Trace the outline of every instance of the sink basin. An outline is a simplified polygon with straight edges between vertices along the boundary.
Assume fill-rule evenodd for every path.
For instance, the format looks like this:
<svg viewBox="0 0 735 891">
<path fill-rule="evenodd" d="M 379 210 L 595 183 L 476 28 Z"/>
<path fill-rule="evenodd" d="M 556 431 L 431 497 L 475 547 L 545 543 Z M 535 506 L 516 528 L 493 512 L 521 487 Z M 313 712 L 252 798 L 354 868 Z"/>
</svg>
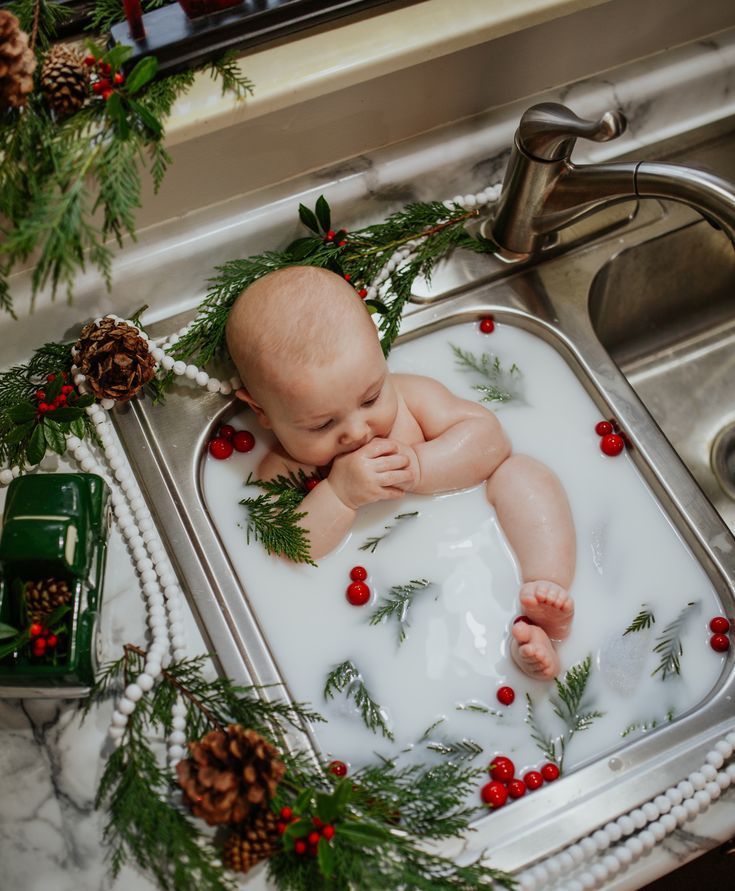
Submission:
<svg viewBox="0 0 735 891">
<path fill-rule="evenodd" d="M 628 248 L 607 262 L 597 274 L 591 286 L 589 311 L 596 333 L 717 510 L 735 532 L 735 286 L 735 256 L 726 239 L 703 220 Z"/>
</svg>

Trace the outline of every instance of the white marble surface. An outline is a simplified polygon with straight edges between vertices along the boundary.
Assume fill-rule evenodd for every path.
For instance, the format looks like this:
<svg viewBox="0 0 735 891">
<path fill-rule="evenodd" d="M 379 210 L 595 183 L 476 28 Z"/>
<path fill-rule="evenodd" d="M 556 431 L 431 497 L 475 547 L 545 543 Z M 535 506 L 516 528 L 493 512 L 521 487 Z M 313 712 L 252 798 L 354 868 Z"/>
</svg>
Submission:
<svg viewBox="0 0 735 891">
<path fill-rule="evenodd" d="M 126 313 L 148 300 L 156 305 L 152 317 L 161 318 L 200 301 L 207 276 L 218 262 L 287 243 L 297 234 L 294 209 L 300 199 L 312 204 L 319 192 L 326 192 L 340 222 L 349 225 L 376 218 L 414 198 L 442 198 L 467 193 L 498 180 L 503 170 L 512 131 L 523 107 L 513 106 L 430 134 L 415 143 L 388 148 L 250 196 L 205 209 L 186 220 L 163 226 L 117 258 L 113 293 L 105 294 L 92 276 L 81 281 L 76 308 L 59 303 L 41 314 L 15 323 L 0 320 L 4 364 L 21 359 L 37 344 L 67 335 L 81 319 L 104 312 Z M 147 878 L 128 868 L 114 882 L 109 876 L 102 839 L 104 815 L 93 809 L 94 792 L 110 747 L 104 738 L 112 703 L 94 710 L 83 725 L 75 703 L 4 701 L 0 705 L 0 857 L 3 888 L 91 891 L 98 889 L 148 891 L 153 887 Z M 632 122 L 628 133 L 618 145 L 595 146 L 586 157 L 605 158 L 735 112 L 735 34 L 726 34 L 679 49 L 660 57 L 535 98 L 566 100 L 579 114 L 598 114 L 609 107 L 623 107 Z M 735 793 L 729 791 L 718 802 L 605 886 L 616 891 L 637 888 L 735 832 Z M 145 642 L 143 610 L 133 570 L 117 531 L 112 534 L 101 632 L 107 657 L 117 656 L 124 642 Z M 190 616 L 187 631 L 191 654 L 203 652 L 201 639 Z M 250 889 L 264 888 L 262 873 L 246 883 Z"/>
</svg>

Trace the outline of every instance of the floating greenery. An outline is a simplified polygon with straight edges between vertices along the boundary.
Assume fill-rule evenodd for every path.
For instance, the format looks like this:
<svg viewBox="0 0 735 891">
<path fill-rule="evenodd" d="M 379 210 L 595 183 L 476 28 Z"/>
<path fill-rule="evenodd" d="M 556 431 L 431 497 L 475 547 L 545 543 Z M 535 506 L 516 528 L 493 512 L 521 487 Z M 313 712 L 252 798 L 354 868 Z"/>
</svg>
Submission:
<svg viewBox="0 0 735 891">
<path fill-rule="evenodd" d="M 474 740 L 466 738 L 453 741 L 431 741 L 426 744 L 426 748 L 439 754 L 462 760 L 467 760 L 472 759 L 481 754 L 484 750 L 482 746 Z"/>
<path fill-rule="evenodd" d="M 369 537 L 359 548 L 359 550 L 366 551 L 370 551 L 370 553 L 374 553 L 379 543 L 389 536 L 391 532 L 399 524 L 405 520 L 415 518 L 419 516 L 419 511 L 400 513 L 394 517 L 395 524 L 387 525 L 384 527 L 386 531 L 380 536 Z"/>
<path fill-rule="evenodd" d="M 398 638 L 399 645 L 406 639 L 406 630 L 408 626 L 407 616 L 409 608 L 417 592 L 424 590 L 433 584 L 426 579 L 417 579 L 405 584 L 392 587 L 380 606 L 370 615 L 370 624 L 375 625 L 392 618 L 396 619 L 399 627 Z"/>
<path fill-rule="evenodd" d="M 380 732 L 386 738 L 393 740 L 394 736 L 385 719 L 381 708 L 371 696 L 364 682 L 358 669 L 352 661 L 347 660 L 334 668 L 328 675 L 324 689 L 324 696 L 326 700 L 332 699 L 336 694 L 344 692 L 348 698 L 352 698 L 360 711 L 365 725 L 374 733 Z"/>
<path fill-rule="evenodd" d="M 260 541 L 268 554 L 283 556 L 293 561 L 316 566 L 310 555 L 310 543 L 305 529 L 298 524 L 306 514 L 297 510 L 307 492 L 306 485 L 306 476 L 301 470 L 298 475 L 292 473 L 288 476 L 280 475 L 270 480 L 258 480 L 250 473 L 244 485 L 256 486 L 264 490 L 264 494 L 243 499 L 239 502 L 247 509 L 246 541 Z"/>
<path fill-rule="evenodd" d="M 644 603 L 636 616 L 626 629 L 623 636 L 628 634 L 645 630 L 651 627 L 655 624 L 655 618 L 654 614 Z"/>
<path fill-rule="evenodd" d="M 674 718 L 674 709 L 669 709 L 666 714 L 665 718 L 661 719 L 654 718 L 648 721 L 643 721 L 635 722 L 627 726 L 620 734 L 621 738 L 625 738 L 635 731 L 647 732 L 665 723 L 670 723 Z"/>
<path fill-rule="evenodd" d="M 489 707 L 481 703 L 475 701 L 471 701 L 466 703 L 459 703 L 454 707 L 459 711 L 469 711 L 484 714 L 488 714 L 497 717 L 502 718 L 504 717 L 503 713 Z"/>
<path fill-rule="evenodd" d="M 483 353 L 479 359 L 473 354 L 454 345 L 450 345 L 459 367 L 466 371 L 473 372 L 480 375 L 486 379 L 487 383 L 473 385 L 473 389 L 481 394 L 480 402 L 489 402 L 506 403 L 512 401 L 524 401 L 522 386 L 523 374 L 514 362 L 508 370 L 503 368 L 498 357 Z"/>
<path fill-rule="evenodd" d="M 657 638 L 653 651 L 660 656 L 659 666 L 652 672 L 652 677 L 659 673 L 663 681 L 674 675 L 681 675 L 681 665 L 680 661 L 683 651 L 681 636 L 686 625 L 693 613 L 699 605 L 699 601 L 693 601 L 686 604 L 675 619 L 665 627 Z"/>
</svg>

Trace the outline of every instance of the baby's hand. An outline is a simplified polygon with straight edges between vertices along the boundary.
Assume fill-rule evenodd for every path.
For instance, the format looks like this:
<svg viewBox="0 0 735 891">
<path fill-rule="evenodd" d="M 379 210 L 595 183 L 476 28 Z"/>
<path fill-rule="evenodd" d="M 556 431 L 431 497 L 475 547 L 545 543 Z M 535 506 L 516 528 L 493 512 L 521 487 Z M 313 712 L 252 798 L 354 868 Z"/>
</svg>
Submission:
<svg viewBox="0 0 735 891">
<path fill-rule="evenodd" d="M 417 483 L 418 462 L 413 450 L 394 441 L 380 438 L 376 438 L 361 448 L 335 458 L 328 479 L 335 493 L 345 505 L 354 510 L 365 504 L 383 500 L 400 498 Z"/>
</svg>

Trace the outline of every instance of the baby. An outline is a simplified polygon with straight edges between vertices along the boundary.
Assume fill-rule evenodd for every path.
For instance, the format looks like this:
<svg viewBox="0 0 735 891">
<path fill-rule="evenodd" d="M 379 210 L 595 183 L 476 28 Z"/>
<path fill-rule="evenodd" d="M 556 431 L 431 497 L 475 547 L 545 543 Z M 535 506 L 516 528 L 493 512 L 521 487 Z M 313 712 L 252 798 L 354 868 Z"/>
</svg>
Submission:
<svg viewBox="0 0 735 891">
<path fill-rule="evenodd" d="M 568 594 L 575 568 L 575 536 L 570 507 L 559 480 L 548 468 L 530 457 L 511 454 L 511 444 L 494 414 L 480 404 L 458 398 L 440 383 L 425 376 L 389 373 L 373 320 L 351 286 L 335 273 L 312 267 L 289 267 L 267 274 L 247 288 L 235 302 L 227 323 L 227 347 L 245 385 L 236 395 L 251 407 L 263 427 L 273 430 L 276 442 L 257 470 L 263 480 L 298 470 L 323 478 L 303 499 L 301 524 L 309 536 L 312 557 L 317 559 L 335 548 L 350 529 L 362 504 L 401 498 L 408 492 L 431 494 L 470 487 L 485 481 L 486 495 L 519 562 L 523 580 L 519 598 L 527 622 L 517 621 L 512 627 L 511 654 L 522 670 L 534 678 L 550 679 L 559 673 L 559 659 L 552 643 L 569 635 L 574 605 Z"/>
</svg>

